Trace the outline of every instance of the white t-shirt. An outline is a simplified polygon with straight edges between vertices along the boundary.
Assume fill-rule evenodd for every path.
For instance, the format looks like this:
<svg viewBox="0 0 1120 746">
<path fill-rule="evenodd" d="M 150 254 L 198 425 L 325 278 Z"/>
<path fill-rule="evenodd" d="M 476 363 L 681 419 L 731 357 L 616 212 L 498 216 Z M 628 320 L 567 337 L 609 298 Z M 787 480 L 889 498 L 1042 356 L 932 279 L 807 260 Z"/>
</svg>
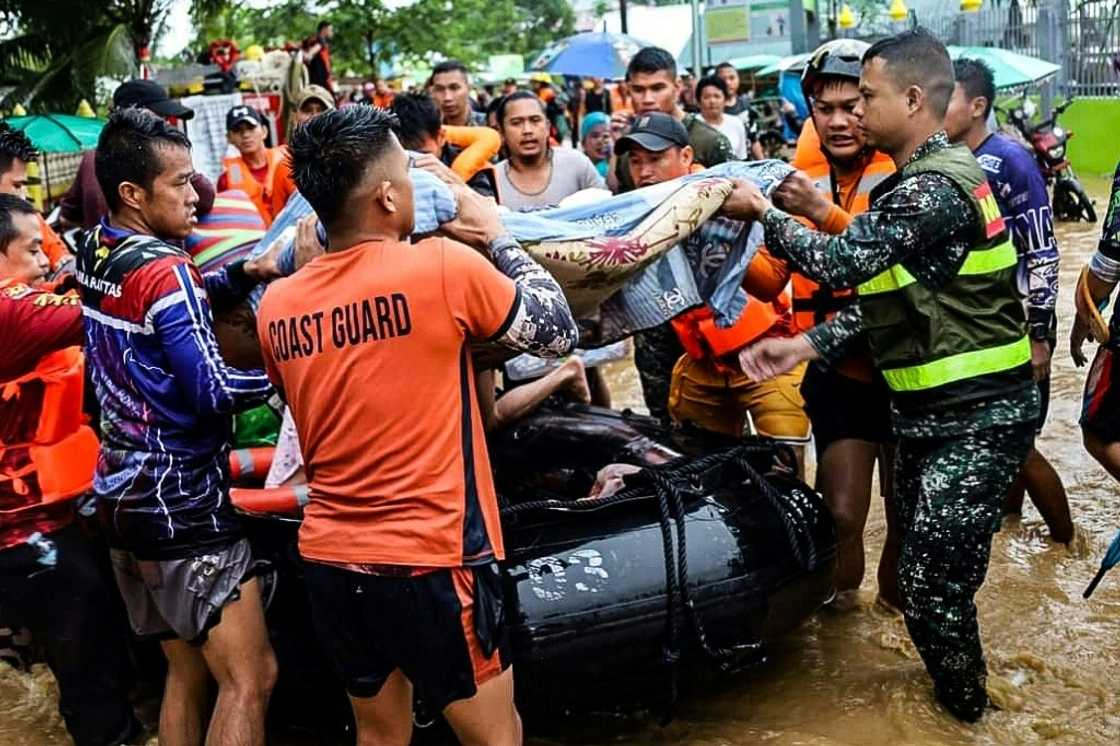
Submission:
<svg viewBox="0 0 1120 746">
<path fill-rule="evenodd" d="M 731 144 L 735 157 L 742 160 L 747 158 L 748 152 L 748 144 L 746 127 L 742 119 L 738 116 L 723 114 L 720 123 L 715 127 L 727 137 Z M 712 125 L 708 120 L 704 120 L 707 124 Z"/>
<path fill-rule="evenodd" d="M 561 200 L 584 189 L 605 187 L 604 181 L 589 158 L 581 152 L 566 148 L 555 148 L 551 150 L 552 157 L 552 173 L 548 184 L 541 192 L 534 194 L 527 194 L 520 192 L 509 179 L 510 160 L 500 161 L 496 168 L 496 173 L 501 204 L 513 211 L 520 212 L 535 211 L 557 206 Z"/>
</svg>

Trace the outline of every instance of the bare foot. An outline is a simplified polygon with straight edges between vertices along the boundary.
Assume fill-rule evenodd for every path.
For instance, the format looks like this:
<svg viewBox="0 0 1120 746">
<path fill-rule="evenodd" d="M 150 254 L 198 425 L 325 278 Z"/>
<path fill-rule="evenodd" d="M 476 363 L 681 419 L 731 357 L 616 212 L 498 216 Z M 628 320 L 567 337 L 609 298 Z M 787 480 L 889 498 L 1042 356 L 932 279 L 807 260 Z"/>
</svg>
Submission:
<svg viewBox="0 0 1120 746">
<path fill-rule="evenodd" d="M 591 404 L 591 393 L 583 363 L 580 358 L 574 356 L 566 360 L 561 367 L 567 375 L 567 381 L 565 388 L 572 397 L 577 401 L 584 404 Z"/>
</svg>

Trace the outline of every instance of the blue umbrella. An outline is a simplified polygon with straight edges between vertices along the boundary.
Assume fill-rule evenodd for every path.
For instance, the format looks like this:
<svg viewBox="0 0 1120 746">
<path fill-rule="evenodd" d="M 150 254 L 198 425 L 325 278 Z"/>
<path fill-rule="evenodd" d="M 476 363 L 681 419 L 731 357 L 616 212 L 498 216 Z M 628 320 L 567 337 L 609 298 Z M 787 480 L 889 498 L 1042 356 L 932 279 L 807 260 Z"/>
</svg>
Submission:
<svg viewBox="0 0 1120 746">
<path fill-rule="evenodd" d="M 1083 594 L 1084 598 L 1088 599 L 1102 579 L 1105 573 L 1110 569 L 1120 563 L 1120 532 L 1118 532 L 1111 543 L 1101 563 L 1100 568 Z"/>
<path fill-rule="evenodd" d="M 530 69 L 555 74 L 612 79 L 624 78 L 629 60 L 642 48 L 649 45 L 641 40 L 622 34 L 599 32 L 585 32 L 563 39 L 547 47 L 531 64 Z"/>
</svg>

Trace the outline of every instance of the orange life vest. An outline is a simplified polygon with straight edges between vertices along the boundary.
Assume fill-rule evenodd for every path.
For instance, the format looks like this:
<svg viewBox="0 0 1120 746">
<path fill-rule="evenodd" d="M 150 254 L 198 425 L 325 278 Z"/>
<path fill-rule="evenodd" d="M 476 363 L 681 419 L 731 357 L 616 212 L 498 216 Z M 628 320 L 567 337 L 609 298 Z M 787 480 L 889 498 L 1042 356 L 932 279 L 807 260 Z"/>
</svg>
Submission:
<svg viewBox="0 0 1120 746">
<path fill-rule="evenodd" d="M 710 308 L 704 306 L 682 313 L 670 321 L 686 353 L 695 360 L 707 359 L 719 365 L 719 359 L 746 346 L 770 332 L 777 326 L 788 321 L 790 306 L 787 290 L 771 303 L 748 297 L 748 302 L 737 321 L 725 328 L 718 326 Z"/>
<path fill-rule="evenodd" d="M 811 118 L 806 121 L 797 145 L 792 165 L 813 179 L 818 189 L 828 195 L 833 202 L 850 214 L 855 215 L 869 210 L 871 190 L 896 171 L 893 161 L 886 155 L 877 151 L 866 167 L 858 185 L 842 203 L 834 181 L 831 167 L 826 158 Z M 829 319 L 853 300 L 854 290 L 825 288 L 799 273 L 793 273 L 791 279 L 793 290 L 793 309 L 795 330 L 803 332 Z"/>
<path fill-rule="evenodd" d="M 811 117 L 805 122 L 791 165 L 807 174 L 821 191 L 848 214 L 855 215 L 869 210 L 871 191 L 896 171 L 896 167 L 888 155 L 876 151 L 864 170 L 857 187 L 842 199 L 834 181 L 832 169 L 826 157 Z M 793 325 L 796 332 L 804 332 L 828 320 L 854 300 L 855 291 L 851 289 L 835 289 L 823 287 L 800 273 L 795 272 L 790 275 L 793 294 Z M 874 368 L 867 355 L 849 355 L 836 369 L 852 378 L 868 381 L 872 380 Z"/>
<path fill-rule="evenodd" d="M 241 156 L 224 158 L 223 166 L 226 177 L 226 189 L 243 191 L 256 206 L 267 225 L 271 225 L 274 217 L 272 198 L 278 171 L 285 162 L 285 149 L 279 148 L 266 148 L 267 171 L 263 186 L 255 179 L 249 167 Z"/>
<path fill-rule="evenodd" d="M 93 431 L 87 424 L 82 409 L 84 386 L 84 358 L 80 347 L 74 346 L 44 356 L 32 371 L 18 378 L 0 383 L 0 397 L 5 401 L 20 397 L 24 387 L 35 381 L 42 382 L 43 392 L 38 424 L 32 440 L 18 443 L 0 443 L 0 450 L 23 448 L 28 450 L 29 462 L 21 468 L 0 473 L 0 481 L 11 481 L 13 490 L 18 494 L 27 494 L 33 487 L 27 478 L 34 474 L 39 488 L 39 502 L 0 513 L 10 515 L 36 508 L 41 505 L 71 499 L 90 489 L 99 451 L 99 443 Z"/>
</svg>

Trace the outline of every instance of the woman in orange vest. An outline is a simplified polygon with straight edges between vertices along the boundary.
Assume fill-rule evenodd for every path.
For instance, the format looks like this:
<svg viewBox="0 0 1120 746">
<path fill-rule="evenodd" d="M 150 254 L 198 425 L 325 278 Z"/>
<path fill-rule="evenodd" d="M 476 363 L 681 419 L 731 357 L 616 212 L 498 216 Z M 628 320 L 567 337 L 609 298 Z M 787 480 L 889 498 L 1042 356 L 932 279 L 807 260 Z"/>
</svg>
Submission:
<svg viewBox="0 0 1120 746">
<path fill-rule="evenodd" d="M 878 569 L 879 601 L 895 608 L 901 608 L 896 575 L 899 543 L 890 501 L 892 479 L 893 441 L 889 419 L 889 401 L 886 386 L 873 366 L 865 342 L 857 341 L 843 363 L 830 369 L 810 365 L 801 389 L 813 427 L 817 459 L 817 486 L 829 504 L 836 521 L 838 537 L 837 607 L 853 606 L 864 574 L 863 532 L 869 507 L 875 464 L 879 465 L 880 490 L 886 501 L 888 532 Z M 801 83 L 811 109 L 796 150 L 793 165 L 801 170 L 778 187 L 774 196 L 802 206 L 819 229 L 840 234 L 853 216 L 868 209 L 871 191 L 896 171 L 888 156 L 867 149 L 854 110 L 859 101 L 860 60 L 868 44 L 853 40 L 839 40 L 822 45 L 811 57 Z M 794 272 L 766 251 L 760 251 L 750 268 L 758 275 L 769 275 L 771 287 L 792 283 L 794 327 L 801 334 L 822 323 L 854 300 L 853 290 L 824 288 Z"/>
<path fill-rule="evenodd" d="M 98 454 L 98 441 L 82 415 L 84 327 L 78 298 L 75 294 L 56 295 L 34 286 L 44 275 L 46 264 L 41 258 L 41 234 L 34 206 L 17 196 L 0 194 L 0 346 L 5 352 L 0 358 L 0 595 L 7 624 L 27 626 L 35 639 L 46 647 L 48 665 L 59 683 L 59 709 L 77 745 L 130 742 L 141 731 L 128 699 L 127 636 L 90 546 L 75 522 L 74 498 L 89 490 Z"/>
<path fill-rule="evenodd" d="M 295 190 L 285 152 L 282 148 L 269 148 L 264 145 L 266 131 L 259 114 L 251 106 L 239 105 L 231 108 L 227 115 L 227 139 L 239 152 L 238 157 L 227 157 L 223 163 L 224 170 L 218 181 L 217 191 L 236 190 L 243 191 L 253 202 L 268 226 L 286 204 L 290 196 Z"/>
</svg>

